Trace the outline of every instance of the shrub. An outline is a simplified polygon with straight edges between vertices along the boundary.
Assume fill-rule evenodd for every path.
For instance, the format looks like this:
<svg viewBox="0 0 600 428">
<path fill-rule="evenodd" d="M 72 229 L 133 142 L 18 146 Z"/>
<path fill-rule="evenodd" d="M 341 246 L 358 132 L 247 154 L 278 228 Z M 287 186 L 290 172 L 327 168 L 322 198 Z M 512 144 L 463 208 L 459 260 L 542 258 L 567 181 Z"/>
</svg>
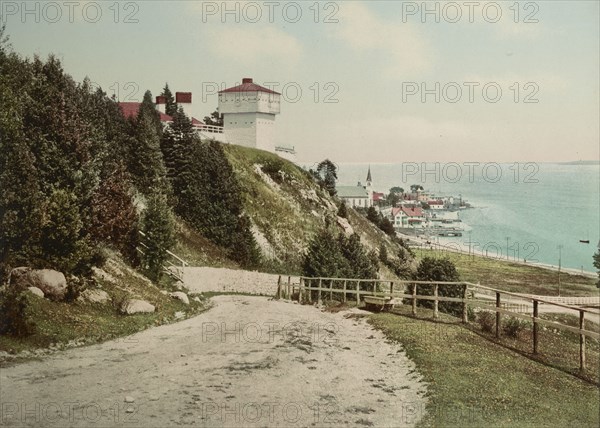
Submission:
<svg viewBox="0 0 600 428">
<path fill-rule="evenodd" d="M 471 322 L 476 320 L 477 316 L 477 315 L 474 309 L 470 306 L 468 306 L 467 309 L 467 320 Z"/>
<path fill-rule="evenodd" d="M 495 323 L 495 316 L 493 312 L 487 311 L 482 311 L 478 313 L 478 317 L 477 319 L 480 326 L 483 332 L 487 333 L 491 333 L 494 329 Z"/>
<path fill-rule="evenodd" d="M 428 257 L 422 259 L 417 268 L 415 279 L 419 281 L 452 282 L 456 282 L 460 280 L 459 275 L 454 264 L 448 259 L 439 259 Z M 450 285 L 438 286 L 438 296 L 462 298 L 464 286 L 461 283 L 456 285 Z M 462 303 L 458 302 L 440 302 L 438 306 L 440 311 L 458 316 L 462 315 Z M 417 294 L 427 296 L 434 295 L 434 285 L 419 284 Z M 431 308 L 434 305 L 433 301 L 425 300 L 420 300 L 418 305 Z"/>
<path fill-rule="evenodd" d="M 280 184 L 283 182 L 284 173 L 283 168 L 284 168 L 284 164 L 282 160 L 277 158 L 268 158 L 263 164 L 261 170 L 266 174 L 274 181 Z"/>
<path fill-rule="evenodd" d="M 342 200 L 342 201 L 338 210 L 337 214 L 338 216 L 343 218 L 347 218 L 348 214 L 347 210 L 347 206 L 345 200 Z"/>
<path fill-rule="evenodd" d="M 35 324 L 32 320 L 28 312 L 28 298 L 26 290 L 13 286 L 7 286 L 0 294 L 0 334 L 6 334 L 15 337 L 24 337 L 33 334 L 35 330 Z"/>
<path fill-rule="evenodd" d="M 518 318 L 514 317 L 510 317 L 504 321 L 502 327 L 505 334 L 510 337 L 515 338 L 519 336 L 520 332 L 524 330 L 527 326 L 527 322 Z"/>
</svg>

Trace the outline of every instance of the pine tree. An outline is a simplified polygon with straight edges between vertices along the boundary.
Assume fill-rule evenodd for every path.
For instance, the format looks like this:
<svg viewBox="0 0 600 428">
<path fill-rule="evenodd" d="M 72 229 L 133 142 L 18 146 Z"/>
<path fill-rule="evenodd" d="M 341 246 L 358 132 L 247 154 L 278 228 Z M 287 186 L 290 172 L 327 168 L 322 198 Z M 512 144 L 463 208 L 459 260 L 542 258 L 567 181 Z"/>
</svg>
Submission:
<svg viewBox="0 0 600 428">
<path fill-rule="evenodd" d="M 325 228 L 310 241 L 308 249 L 303 261 L 303 274 L 308 277 L 328 277 L 332 278 L 344 276 L 348 269 L 347 263 L 341 250 L 339 242 L 329 229 Z"/>
<path fill-rule="evenodd" d="M 150 91 L 146 91 L 135 122 L 135 144 L 132 149 L 130 161 L 130 170 L 133 175 L 134 181 L 139 191 L 145 194 L 148 194 L 165 188 L 166 171 L 160 146 L 161 131 L 158 130 L 162 127 L 153 103 Z"/>
<path fill-rule="evenodd" d="M 171 211 L 167 203 L 166 195 L 159 193 L 154 193 L 148 197 L 147 207 L 143 214 L 142 229 L 145 235 L 144 244 L 145 242 L 144 254 L 142 258 L 142 265 L 146 270 L 149 277 L 154 280 L 159 280 L 163 271 L 163 267 L 168 255 L 166 250 L 170 250 L 175 243 L 175 222 Z"/>
<path fill-rule="evenodd" d="M 379 250 L 379 259 L 385 266 L 388 262 L 388 253 L 386 245 L 383 243 L 381 243 Z"/>
<path fill-rule="evenodd" d="M 348 216 L 348 214 L 346 202 L 345 200 L 341 200 L 343 201 L 341 202 L 338 210 L 337 215 L 342 218 L 347 218 Z"/>
<path fill-rule="evenodd" d="M 169 88 L 168 83 L 165 83 L 165 86 L 161 94 L 163 96 L 166 98 L 165 113 L 170 116 L 174 116 L 177 113 L 178 109 L 175 99 L 170 89 Z"/>
</svg>

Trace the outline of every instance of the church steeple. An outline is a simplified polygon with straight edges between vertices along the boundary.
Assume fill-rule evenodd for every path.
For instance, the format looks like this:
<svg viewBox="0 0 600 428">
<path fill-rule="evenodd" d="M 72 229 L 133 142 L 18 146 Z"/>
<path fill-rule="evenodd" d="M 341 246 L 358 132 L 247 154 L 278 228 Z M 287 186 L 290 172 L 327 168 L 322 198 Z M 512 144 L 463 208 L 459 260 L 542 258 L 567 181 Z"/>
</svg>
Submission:
<svg viewBox="0 0 600 428">
<path fill-rule="evenodd" d="M 369 164 L 368 172 L 366 180 L 366 187 L 372 187 L 372 178 L 370 166 Z"/>
</svg>

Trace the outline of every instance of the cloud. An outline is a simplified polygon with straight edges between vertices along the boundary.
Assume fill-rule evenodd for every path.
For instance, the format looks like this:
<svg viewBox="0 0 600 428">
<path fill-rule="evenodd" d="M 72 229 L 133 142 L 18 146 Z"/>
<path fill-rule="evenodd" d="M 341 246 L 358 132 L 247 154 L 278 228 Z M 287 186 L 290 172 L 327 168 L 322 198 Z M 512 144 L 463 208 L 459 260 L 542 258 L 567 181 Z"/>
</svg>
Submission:
<svg viewBox="0 0 600 428">
<path fill-rule="evenodd" d="M 398 21 L 387 21 L 375 15 L 364 3 L 350 2 L 345 2 L 340 5 L 339 18 L 339 23 L 332 26 L 332 34 L 334 38 L 344 42 L 352 49 L 363 52 L 372 51 L 384 56 L 387 65 L 384 71 L 391 77 L 397 77 L 404 76 L 408 73 L 416 73 L 426 71 L 432 66 L 431 49 L 424 37 L 409 23 L 402 23 Z"/>
<path fill-rule="evenodd" d="M 202 35 L 202 39 L 217 56 L 246 64 L 261 63 L 274 60 L 282 60 L 291 65 L 295 64 L 301 59 L 303 52 L 302 45 L 297 39 L 285 32 L 273 26 L 254 25 L 238 26 L 220 25 L 216 26 L 207 26 Z"/>
</svg>

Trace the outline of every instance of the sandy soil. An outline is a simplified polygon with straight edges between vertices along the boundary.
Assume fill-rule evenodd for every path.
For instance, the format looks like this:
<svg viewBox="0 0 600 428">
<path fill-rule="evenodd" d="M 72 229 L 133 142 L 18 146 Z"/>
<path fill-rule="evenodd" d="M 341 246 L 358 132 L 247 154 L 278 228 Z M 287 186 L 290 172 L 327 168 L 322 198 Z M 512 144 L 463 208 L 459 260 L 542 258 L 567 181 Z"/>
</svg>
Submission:
<svg viewBox="0 0 600 428">
<path fill-rule="evenodd" d="M 1 426 L 129 426 L 162 427 L 179 425 L 222 426 L 413 426 L 421 416 L 426 402 L 426 388 L 412 363 L 398 346 L 386 342 L 381 333 L 371 328 L 356 310 L 331 314 L 312 307 L 258 297 L 236 296 L 220 296 L 213 299 L 214 307 L 201 315 L 175 324 L 154 328 L 118 341 L 60 352 L 41 361 L 33 361 L 2 369 L 0 375 Z"/>
</svg>

